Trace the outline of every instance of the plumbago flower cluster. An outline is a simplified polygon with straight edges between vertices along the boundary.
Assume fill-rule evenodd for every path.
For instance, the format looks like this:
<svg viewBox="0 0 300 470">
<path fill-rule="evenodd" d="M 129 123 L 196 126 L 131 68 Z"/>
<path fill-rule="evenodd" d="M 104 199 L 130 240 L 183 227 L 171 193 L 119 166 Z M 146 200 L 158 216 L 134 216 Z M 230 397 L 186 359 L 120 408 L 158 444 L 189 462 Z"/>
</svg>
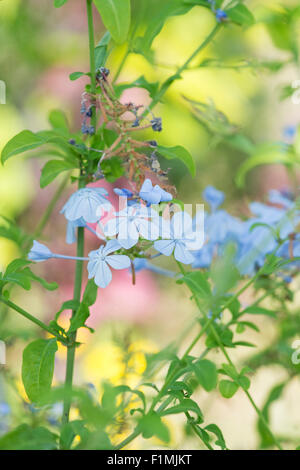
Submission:
<svg viewBox="0 0 300 470">
<path fill-rule="evenodd" d="M 291 194 L 272 190 L 269 195 L 268 204 L 254 202 L 249 204 L 249 210 L 252 216 L 242 220 L 219 208 L 224 201 L 224 193 L 208 185 L 203 194 L 204 200 L 210 205 L 211 213 L 205 213 L 205 239 L 204 235 L 204 225 L 199 226 L 199 214 L 193 220 L 187 212 L 181 211 L 175 212 L 171 219 L 163 217 L 150 205 L 171 201 L 172 196 L 157 185 L 153 186 L 151 180 L 147 178 L 143 184 L 138 195 L 126 189 L 113 189 L 125 203 L 125 208 L 116 213 L 107 198 L 108 192 L 102 188 L 83 188 L 74 193 L 61 210 L 67 220 L 67 230 L 66 241 L 71 244 L 76 242 L 76 227 L 83 227 L 105 240 L 98 249 L 91 251 L 86 259 L 52 253 L 47 247 L 35 240 L 28 256 L 29 260 L 39 262 L 54 258 L 88 260 L 89 279 L 94 278 L 96 285 L 104 289 L 112 280 L 111 268 L 119 270 L 130 268 L 135 271 L 146 268 L 150 270 L 154 268 L 147 260 L 157 256 L 149 254 L 138 243 L 147 242 L 147 251 L 153 247 L 159 254 L 167 256 L 174 255 L 175 260 L 184 264 L 190 264 L 194 268 L 210 268 L 214 259 L 223 255 L 229 243 L 235 246 L 235 255 L 232 260 L 242 275 L 253 275 L 264 265 L 266 256 L 275 250 L 279 240 L 283 241 L 277 252 L 284 260 L 300 256 L 299 236 L 295 235 L 300 220 L 300 213 Z M 103 225 L 100 220 L 113 210 L 113 216 Z M 98 233 L 87 224 L 97 223 L 100 229 Z M 293 268 L 297 265 L 296 261 L 288 267 Z M 286 281 L 291 280 L 291 276 L 285 276 Z M 138 198 L 146 203 L 137 202 Z M 158 273 L 163 271 L 156 267 Z M 122 253 L 129 252 L 129 256 Z"/>
<path fill-rule="evenodd" d="M 0 234 L 18 242 L 22 257 L 10 263 L 0 277 L 0 302 L 6 313 L 11 310 L 21 315 L 48 334 L 30 342 L 23 351 L 22 380 L 29 403 L 28 408 L 35 415 L 0 438 L 0 449 L 124 449 L 138 437 L 159 438 L 166 446 L 171 442 L 167 416 L 183 414 L 187 431 L 200 441 L 197 447 L 228 449 L 220 424 L 208 422 L 202 410 L 202 390 L 229 399 L 239 391 L 244 394 L 257 415 L 262 447 L 282 448 L 284 438 L 273 435 L 269 419 L 269 407 L 299 370 L 288 360 L 291 349 L 287 342 L 299 329 L 298 315 L 290 315 L 286 301 L 293 298 L 292 283 L 299 270 L 300 252 L 299 224 L 300 220 L 299 201 L 287 191 L 271 191 L 266 202 L 252 202 L 237 217 L 223 209 L 224 193 L 209 185 L 202 194 L 206 210 L 191 214 L 176 197 L 176 189 L 168 182 L 168 171 L 162 169 L 161 160 L 180 159 L 195 176 L 195 163 L 189 152 L 181 146 L 165 147 L 145 137 L 145 132 L 162 132 L 163 122 L 152 110 L 162 100 L 172 83 L 180 78 L 193 60 L 215 37 L 219 31 L 233 24 L 247 26 L 255 20 L 242 1 L 171 0 L 164 11 L 158 1 L 154 20 L 146 15 L 142 29 L 135 25 L 131 27 L 131 1 L 86 0 L 89 38 L 90 68 L 88 72 L 75 72 L 69 77 L 74 80 L 86 75 L 91 80 L 83 91 L 80 105 L 81 131 L 71 132 L 64 112 L 56 110 L 50 114 L 51 129 L 34 133 L 26 130 L 11 139 L 2 151 L 2 163 L 18 154 L 45 146 L 57 158 L 47 161 L 42 170 L 40 184 L 43 189 L 64 171 L 68 175 L 60 184 L 33 236 L 27 235 L 9 221 Z M 80 346 L 76 332 L 81 328 L 88 328 L 87 321 L 99 293 L 112 282 L 112 270 L 129 270 L 134 285 L 137 272 L 143 269 L 175 279 L 179 289 L 185 286 L 198 310 L 186 333 L 195 336 L 182 353 L 182 342 L 186 335 L 174 340 L 161 351 L 147 356 L 147 368 L 135 389 L 126 384 L 101 383 L 101 399 L 84 386 L 73 386 L 76 351 Z M 195 7 L 208 9 L 215 24 L 210 33 L 177 71 L 162 83 L 149 83 L 143 76 L 129 84 L 119 84 L 117 80 L 130 52 L 142 53 L 153 66 L 151 45 L 167 17 L 184 13 Z M 76 260 L 73 298 L 63 303 L 48 325 L 11 300 L 14 286 L 29 290 L 33 281 L 38 281 L 45 289 L 54 290 L 58 286 L 37 276 L 30 265 L 52 259 Z M 279 324 L 280 336 L 270 348 L 235 366 L 230 354 L 232 348 L 255 346 L 237 336 L 250 329 L 260 332 L 251 315 L 266 315 Z M 60 204 L 61 213 L 66 219 L 66 243 L 75 245 L 74 256 L 57 253 L 43 243 L 43 230 L 68 181 L 78 185 L 66 202 Z M 263 364 L 284 364 L 288 377 L 286 383 L 271 391 L 262 412 L 250 392 L 252 372 Z M 151 100 L 150 107 L 138 106 L 131 102 L 124 104 L 120 97 L 124 89 L 138 87 L 148 90 Z M 64 385 L 53 386 L 54 366 L 58 343 L 66 348 L 66 371 Z M 106 61 L 114 47 L 127 41 L 129 48 L 112 78 Z M 95 48 L 93 18 L 93 4 L 99 12 L 107 31 Z M 116 211 L 101 181 L 113 183 L 121 177 L 126 179 L 125 187 L 112 187 L 119 200 L 119 207 Z M 84 239 L 87 230 L 95 235 L 95 249 L 86 254 Z M 244 306 L 240 295 L 251 288 L 253 302 Z M 69 325 L 65 328 L 60 324 L 60 314 L 65 311 L 71 312 Z M 170 258 L 170 271 L 155 263 L 163 256 Z M 265 299 L 275 304 L 281 316 L 263 303 Z M 83 269 L 86 263 L 89 281 L 83 287 Z M 205 347 L 201 354 L 194 350 L 205 337 Z M 210 119 L 216 118 L 216 129 L 220 128 L 220 115 L 212 112 Z M 7 418 L 10 408 L 0 405 L 0 412 Z M 62 7 L 68 0 L 55 0 L 55 7 Z M 74 406 L 77 412 L 76 420 L 69 416 Z M 221 353 L 217 356 L 211 353 L 216 349 Z"/>
<path fill-rule="evenodd" d="M 89 261 L 87 267 L 90 279 L 94 278 L 97 287 L 106 288 L 113 278 L 109 267 L 119 270 L 131 267 L 134 271 L 136 257 L 141 258 L 145 257 L 151 258 L 141 245 L 147 241 L 147 249 L 152 247 L 161 254 L 169 256 L 174 252 L 174 259 L 187 265 L 195 261 L 190 249 L 192 245 L 194 250 L 201 248 L 203 237 L 199 235 L 199 231 L 193 232 L 193 222 L 191 216 L 183 211 L 176 212 L 169 221 L 162 217 L 150 205 L 171 201 L 173 196 L 158 185 L 153 186 L 151 180 L 146 178 L 137 197 L 132 192 L 126 189 L 114 189 L 115 193 L 125 200 L 125 208 L 115 213 L 105 225 L 101 224 L 101 220 L 107 213 L 113 209 L 107 198 L 108 193 L 102 188 L 82 188 L 73 194 L 61 210 L 67 220 L 67 243 L 74 243 L 76 239 L 76 227 L 84 227 L 92 231 L 97 237 L 97 232 L 87 225 L 98 222 L 103 230 L 106 243 L 101 245 L 98 249 L 90 252 L 87 258 L 73 257 L 52 253 L 49 248 L 34 240 L 33 246 L 28 256 L 29 260 L 39 262 L 54 258 L 85 260 Z M 138 197 L 148 205 L 137 202 Z M 125 250 L 129 251 L 130 256 L 122 254 Z M 141 244 L 137 246 L 140 240 Z"/>
</svg>

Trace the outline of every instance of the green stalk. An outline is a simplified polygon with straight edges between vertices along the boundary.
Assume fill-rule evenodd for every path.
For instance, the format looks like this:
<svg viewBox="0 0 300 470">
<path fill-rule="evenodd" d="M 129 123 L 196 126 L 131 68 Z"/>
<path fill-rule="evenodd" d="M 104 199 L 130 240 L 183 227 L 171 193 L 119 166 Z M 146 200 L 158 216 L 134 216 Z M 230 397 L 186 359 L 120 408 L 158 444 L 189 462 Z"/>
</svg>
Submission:
<svg viewBox="0 0 300 470">
<path fill-rule="evenodd" d="M 72 345 L 68 347 L 67 352 L 65 387 L 65 396 L 63 408 L 62 424 L 68 423 L 71 405 L 71 395 L 73 382 L 76 346 L 75 347 L 77 332 L 73 332 L 70 336 L 71 343 Z M 94 49 L 95 45 L 94 35 L 93 12 L 93 5 L 92 0 L 86 0 L 86 4 L 88 25 L 89 49 L 90 63 L 91 93 L 95 98 L 96 92 L 96 81 L 95 58 L 95 53 Z M 76 263 L 75 279 L 74 286 L 74 300 L 80 302 L 81 296 L 83 261 L 79 259 Z M 79 226 L 77 233 L 77 257 L 81 259 L 84 255 L 84 228 Z M 96 105 L 92 111 L 92 115 L 91 122 L 96 132 L 97 118 Z M 80 189 L 85 187 L 85 183 L 80 177 L 78 188 Z M 72 315 L 73 317 L 77 311 L 72 311 Z"/>
<path fill-rule="evenodd" d="M 47 223 L 51 216 L 53 211 L 69 180 L 70 174 L 69 172 L 66 177 L 62 180 L 60 185 L 59 185 L 45 211 L 32 236 L 32 239 L 35 239 L 39 237 L 42 233 Z M 26 250 L 27 246 L 23 248 Z"/>
<path fill-rule="evenodd" d="M 210 33 L 205 39 L 194 51 L 188 58 L 181 67 L 179 67 L 176 73 L 170 77 L 166 79 L 164 83 L 161 85 L 160 89 L 149 106 L 151 110 L 162 98 L 173 82 L 179 78 L 180 78 L 181 73 L 185 71 L 193 59 L 210 43 L 222 26 L 220 23 L 217 23 Z"/>
<path fill-rule="evenodd" d="M 93 11 L 93 4 L 92 0 L 86 0 L 87 15 L 88 25 L 89 47 L 90 67 L 91 92 L 91 93 L 95 98 L 96 92 L 96 74 L 95 51 L 95 41 L 94 34 Z M 96 106 L 95 106 L 92 111 L 91 123 L 94 127 L 96 132 L 97 119 Z"/>
<path fill-rule="evenodd" d="M 73 381 L 74 369 L 76 346 L 75 344 L 76 340 L 77 332 L 73 332 L 69 337 L 72 344 L 67 349 L 66 375 L 65 380 L 65 395 L 63 411 L 62 424 L 66 424 L 69 420 L 69 416 L 71 405 L 71 396 Z M 80 302 L 81 297 L 82 275 L 83 261 L 79 260 L 76 263 L 75 279 L 74 288 L 74 300 Z M 84 228 L 79 226 L 78 230 L 77 245 L 77 256 L 82 257 L 84 253 Z M 73 309 L 72 316 L 74 316 L 77 311 Z"/>
<path fill-rule="evenodd" d="M 2 296 L 0 296 L 0 301 L 8 307 L 14 310 L 33 323 L 40 327 L 40 328 L 54 336 L 60 341 L 64 343 L 66 342 L 65 338 L 61 337 L 48 326 L 37 318 L 32 315 L 11 301 L 7 299 Z"/>
</svg>

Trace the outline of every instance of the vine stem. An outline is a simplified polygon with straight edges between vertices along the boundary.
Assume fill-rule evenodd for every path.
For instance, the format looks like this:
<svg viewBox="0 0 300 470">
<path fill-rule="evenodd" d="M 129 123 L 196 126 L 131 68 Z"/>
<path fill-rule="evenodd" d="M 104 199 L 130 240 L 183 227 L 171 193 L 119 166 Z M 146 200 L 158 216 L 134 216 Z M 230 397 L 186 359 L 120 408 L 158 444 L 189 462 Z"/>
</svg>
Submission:
<svg viewBox="0 0 300 470">
<path fill-rule="evenodd" d="M 95 51 L 95 41 L 94 34 L 93 11 L 93 5 L 92 0 L 86 0 L 87 16 L 88 24 L 89 46 L 90 68 L 91 92 L 91 93 L 95 98 L 96 92 L 96 74 Z M 96 129 L 97 120 L 96 105 L 92 110 L 91 125 Z"/>
<path fill-rule="evenodd" d="M 63 406 L 63 410 L 62 423 L 63 425 L 69 422 L 69 417 L 72 399 L 72 391 L 74 371 L 76 347 L 76 339 L 77 333 L 76 331 L 70 335 L 71 345 L 67 349 L 66 373 L 65 382 L 65 396 Z M 95 49 L 93 14 L 93 5 L 92 0 L 86 0 L 86 5 L 88 25 L 89 48 L 90 66 L 91 90 L 92 97 L 96 95 L 96 81 L 95 58 Z M 80 302 L 81 298 L 83 260 L 81 259 L 76 261 L 74 289 L 74 300 Z M 84 254 L 84 227 L 78 227 L 77 234 L 77 258 L 83 258 Z M 91 122 L 96 132 L 97 119 L 96 106 L 94 106 L 92 110 L 92 115 Z M 78 189 L 85 187 L 85 183 L 81 177 L 79 180 Z M 72 315 L 73 317 L 77 311 L 73 309 Z M 82 178 L 82 170 L 80 175 Z"/>
<path fill-rule="evenodd" d="M 67 184 L 68 183 L 70 174 L 68 172 L 67 176 L 62 180 L 60 185 L 59 185 L 45 211 L 34 232 L 31 239 L 35 239 L 39 237 L 42 233 L 51 216 L 54 209 Z M 25 249 L 28 247 L 26 246 L 23 248 Z"/>
<path fill-rule="evenodd" d="M 181 73 L 185 71 L 193 59 L 211 42 L 221 28 L 223 24 L 217 23 L 210 33 L 205 39 L 194 51 L 188 58 L 183 65 L 178 68 L 176 73 L 170 77 L 165 80 L 161 86 L 157 94 L 152 101 L 149 107 L 151 109 L 159 102 L 174 81 L 180 78 Z"/>
<path fill-rule="evenodd" d="M 65 394 L 63 410 L 62 424 L 68 424 L 71 405 L 71 395 L 73 382 L 74 370 L 75 359 L 76 345 L 75 346 L 77 333 L 76 331 L 70 335 L 69 338 L 72 344 L 67 347 L 66 375 L 65 380 Z M 80 302 L 81 297 L 82 275 L 83 260 L 77 260 L 76 263 L 75 277 L 74 290 L 74 300 Z M 78 228 L 77 245 L 77 256 L 82 258 L 84 251 L 84 230 L 83 226 Z M 77 311 L 73 309 L 72 316 L 74 316 Z"/>
<path fill-rule="evenodd" d="M 2 296 L 0 296 L 0 301 L 8 307 L 14 310 L 30 321 L 38 326 L 45 331 L 56 337 L 61 342 L 65 343 L 65 338 L 63 338 L 55 332 L 48 326 L 37 318 L 32 315 L 31 314 L 8 299 L 7 299 Z"/>
</svg>

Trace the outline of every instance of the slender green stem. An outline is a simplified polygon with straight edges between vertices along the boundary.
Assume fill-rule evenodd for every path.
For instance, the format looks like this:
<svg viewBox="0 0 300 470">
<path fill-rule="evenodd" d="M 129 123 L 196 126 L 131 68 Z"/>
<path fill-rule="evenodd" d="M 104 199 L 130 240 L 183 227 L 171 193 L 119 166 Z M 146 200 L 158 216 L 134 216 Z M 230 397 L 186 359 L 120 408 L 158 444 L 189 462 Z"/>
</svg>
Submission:
<svg viewBox="0 0 300 470">
<path fill-rule="evenodd" d="M 11 301 L 7 299 L 2 296 L 0 296 L 0 301 L 6 305 L 8 307 L 14 310 L 30 321 L 38 326 L 45 331 L 56 337 L 58 340 L 64 343 L 66 342 L 66 339 L 62 337 L 55 332 L 48 326 L 37 318 L 32 315 L 28 312 Z"/>
<path fill-rule="evenodd" d="M 54 194 L 43 215 L 38 224 L 33 234 L 30 238 L 26 240 L 22 247 L 21 246 L 23 255 L 25 254 L 33 240 L 39 237 L 42 233 L 53 211 L 55 206 L 61 195 L 68 181 L 69 177 L 69 172 L 67 176 L 61 183 Z M 0 312 L 1 324 L 3 324 L 7 315 L 8 310 L 6 305 Z M 8 287 L 9 293 L 12 289 L 13 285 Z"/>
<path fill-rule="evenodd" d="M 76 340 L 77 332 L 75 332 L 70 335 L 71 345 L 67 350 L 66 372 L 65 383 L 65 397 L 63 407 L 62 425 L 68 423 L 71 405 L 71 401 L 74 371 L 76 346 Z M 95 58 L 95 53 L 94 49 L 95 45 L 94 36 L 93 11 L 93 5 L 92 0 L 86 0 L 88 27 L 89 47 L 91 87 L 91 93 L 95 98 L 96 92 L 96 81 Z M 74 286 L 74 300 L 79 301 L 81 300 L 82 274 L 83 268 L 83 260 L 81 259 L 76 261 L 75 279 Z M 77 236 L 77 258 L 83 258 L 84 254 L 84 227 L 78 227 Z M 92 120 L 91 120 L 96 132 L 97 116 L 96 105 L 93 109 Z M 79 189 L 83 188 L 85 185 L 84 179 L 79 179 Z M 72 316 L 77 312 L 74 310 Z"/>
<path fill-rule="evenodd" d="M 34 232 L 31 239 L 35 239 L 39 237 L 42 233 L 51 216 L 53 211 L 69 180 L 70 175 L 68 171 L 67 176 L 63 179 L 55 192 L 44 213 Z M 23 248 L 26 250 L 27 246 Z"/>
<path fill-rule="evenodd" d="M 171 85 L 174 81 L 180 78 L 181 73 L 185 71 L 188 67 L 191 61 L 210 43 L 222 26 L 220 23 L 217 23 L 210 33 L 205 39 L 194 51 L 187 59 L 182 66 L 180 66 L 175 74 L 165 80 L 161 86 L 157 94 L 154 98 L 150 105 L 151 109 L 160 101 Z"/>
<path fill-rule="evenodd" d="M 67 349 L 66 375 L 65 382 L 65 396 L 62 423 L 63 421 L 63 425 L 69 421 L 69 416 L 71 405 L 71 394 L 73 381 L 74 369 L 76 346 L 75 344 L 76 340 L 76 331 L 70 335 L 70 339 L 72 344 Z M 81 296 L 82 274 L 83 260 L 77 260 L 76 263 L 75 279 L 74 288 L 74 300 L 80 302 Z M 77 251 L 77 256 L 82 258 L 84 251 L 84 230 L 83 226 L 78 228 Z M 72 316 L 75 316 L 76 310 L 72 311 Z"/>
<path fill-rule="evenodd" d="M 198 427 L 194 422 L 193 424 L 192 418 L 188 412 L 185 412 L 185 415 L 187 419 L 188 424 L 189 424 L 194 432 L 200 439 L 209 450 L 214 450 L 212 446 L 207 442 L 203 440 L 201 432 Z"/>
<path fill-rule="evenodd" d="M 90 65 L 91 93 L 94 98 L 96 95 L 96 74 L 95 51 L 94 27 L 93 20 L 93 4 L 92 0 L 86 0 L 87 15 L 88 23 L 89 47 Z M 96 132 L 97 120 L 96 105 L 92 111 L 91 123 Z"/>
</svg>

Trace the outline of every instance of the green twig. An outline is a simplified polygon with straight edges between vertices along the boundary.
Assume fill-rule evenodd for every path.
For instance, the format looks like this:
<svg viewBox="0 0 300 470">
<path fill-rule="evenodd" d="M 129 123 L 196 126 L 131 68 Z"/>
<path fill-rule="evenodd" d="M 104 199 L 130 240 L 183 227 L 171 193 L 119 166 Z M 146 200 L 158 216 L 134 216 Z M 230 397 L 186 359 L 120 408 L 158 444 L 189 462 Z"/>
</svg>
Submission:
<svg viewBox="0 0 300 470">
<path fill-rule="evenodd" d="M 65 387 L 65 397 L 63 407 L 62 425 L 68 423 L 71 405 L 71 394 L 73 382 L 76 346 L 75 347 L 77 333 L 76 331 L 70 335 L 71 344 L 73 344 L 67 348 L 67 353 Z M 95 98 L 96 92 L 96 79 L 94 41 L 93 6 L 92 0 L 86 0 L 87 16 L 88 21 L 90 68 L 91 84 L 91 93 Z M 83 262 L 82 260 L 77 260 L 76 264 L 74 288 L 74 300 L 80 303 L 81 297 Z M 77 258 L 83 258 L 84 254 L 84 227 L 78 227 L 77 234 Z M 93 108 L 92 121 L 92 125 L 96 128 L 97 119 L 96 106 Z M 79 189 L 85 187 L 85 181 L 80 177 L 78 185 Z M 72 315 L 73 317 L 77 310 L 73 310 Z"/>
<path fill-rule="evenodd" d="M 40 320 L 32 315 L 28 312 L 11 301 L 7 299 L 2 296 L 0 296 L 0 301 L 6 305 L 8 307 L 14 310 L 30 321 L 38 326 L 45 331 L 56 337 L 58 340 L 64 344 L 66 344 L 67 340 L 63 337 L 61 336 L 44 323 Z"/>
<path fill-rule="evenodd" d="M 152 101 L 150 105 L 150 110 L 160 101 L 171 85 L 175 80 L 179 79 L 181 74 L 187 69 L 191 61 L 209 44 L 216 35 L 222 26 L 222 25 L 218 23 L 206 38 L 194 51 L 188 58 L 183 65 L 178 68 L 176 73 L 170 77 L 166 79 L 161 86 L 157 94 Z"/>
</svg>

